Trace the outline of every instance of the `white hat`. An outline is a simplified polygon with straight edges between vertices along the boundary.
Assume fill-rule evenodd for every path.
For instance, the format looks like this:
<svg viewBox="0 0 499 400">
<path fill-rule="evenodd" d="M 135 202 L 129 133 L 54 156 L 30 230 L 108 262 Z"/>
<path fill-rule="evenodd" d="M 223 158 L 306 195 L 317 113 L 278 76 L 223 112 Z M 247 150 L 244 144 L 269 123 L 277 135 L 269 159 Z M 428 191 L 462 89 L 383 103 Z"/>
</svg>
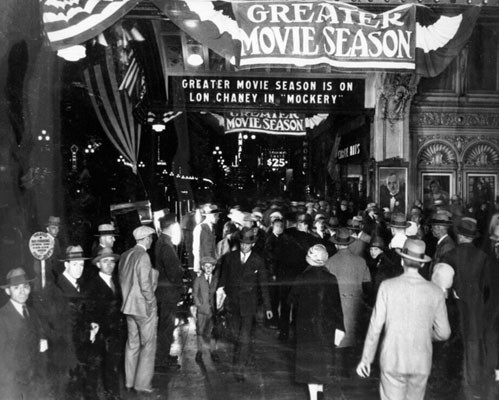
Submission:
<svg viewBox="0 0 499 400">
<path fill-rule="evenodd" d="M 140 226 L 133 231 L 133 235 L 134 237 L 137 241 L 142 239 L 148 236 L 152 235 L 156 233 L 154 229 L 150 227 L 146 226 Z"/>
</svg>

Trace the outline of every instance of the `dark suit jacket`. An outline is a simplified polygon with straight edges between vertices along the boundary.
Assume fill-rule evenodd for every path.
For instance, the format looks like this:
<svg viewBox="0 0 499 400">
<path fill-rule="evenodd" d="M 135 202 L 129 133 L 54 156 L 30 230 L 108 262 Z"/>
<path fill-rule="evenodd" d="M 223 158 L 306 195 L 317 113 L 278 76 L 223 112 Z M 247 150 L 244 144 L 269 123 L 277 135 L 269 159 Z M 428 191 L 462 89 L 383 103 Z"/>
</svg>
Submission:
<svg viewBox="0 0 499 400">
<path fill-rule="evenodd" d="M 39 362 L 39 344 L 42 336 L 39 322 L 35 309 L 27 308 L 31 318 L 25 319 L 19 314 L 9 300 L 0 310 L 0 398 L 5 399 L 14 399 L 21 398 L 20 395 L 22 386 L 29 384 L 40 367 Z"/>
<path fill-rule="evenodd" d="M 477 248 L 471 243 L 462 243 L 444 255 L 442 262 L 447 263 L 453 267 L 455 272 L 453 288 L 459 299 L 457 300 L 460 316 L 460 322 L 464 341 L 481 339 L 483 337 L 485 322 L 485 304 L 490 282 L 490 263 L 488 255 Z"/>
<path fill-rule="evenodd" d="M 435 252 L 432 258 L 431 263 L 425 265 L 424 267 L 420 269 L 420 272 L 426 279 L 430 280 L 433 273 L 434 267 L 437 263 L 441 262 L 444 255 L 445 254 L 456 247 L 454 240 L 450 236 L 446 236 L 441 242 L 437 244 Z"/>
<path fill-rule="evenodd" d="M 99 273 L 91 279 L 87 281 L 83 289 L 87 296 L 87 318 L 99 324 L 99 329 L 98 336 L 108 339 L 120 339 L 126 331 L 125 320 L 124 316 L 121 312 L 122 300 L 121 290 L 118 280 L 113 275 L 113 281 L 115 288 L 114 292 L 101 277 Z"/>
<path fill-rule="evenodd" d="M 179 301 L 182 293 L 184 268 L 183 270 L 180 260 L 169 236 L 165 234 L 161 234 L 155 246 L 155 266 L 159 273 L 158 280 L 158 287 L 156 294 L 158 301 L 163 304 L 172 305 L 176 305 Z"/>
<path fill-rule="evenodd" d="M 216 292 L 218 284 L 218 278 L 216 274 L 212 274 L 211 283 L 207 281 L 204 273 L 201 273 L 201 275 L 197 276 L 193 284 L 193 300 L 196 307 L 198 313 L 209 315 L 213 315 L 216 311 Z"/>
<path fill-rule="evenodd" d="M 268 273 L 263 258 L 256 253 L 252 252 L 244 264 L 241 263 L 240 252 L 238 249 L 225 255 L 222 260 L 222 267 L 219 287 L 223 287 L 227 296 L 225 304 L 227 310 L 232 313 L 238 314 L 241 316 L 249 316 L 256 313 L 258 301 L 258 287 L 260 287 L 265 309 L 271 310 L 268 289 Z"/>
</svg>

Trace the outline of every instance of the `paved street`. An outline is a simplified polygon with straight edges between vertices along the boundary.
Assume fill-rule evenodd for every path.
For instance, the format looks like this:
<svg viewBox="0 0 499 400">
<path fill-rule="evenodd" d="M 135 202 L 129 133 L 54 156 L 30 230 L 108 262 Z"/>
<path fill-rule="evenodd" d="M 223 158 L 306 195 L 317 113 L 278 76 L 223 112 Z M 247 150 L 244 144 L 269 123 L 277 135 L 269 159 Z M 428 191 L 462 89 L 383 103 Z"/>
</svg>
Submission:
<svg viewBox="0 0 499 400">
<path fill-rule="evenodd" d="M 125 394 L 123 399 L 179 399 L 216 400 L 220 399 L 255 400 L 279 399 L 288 400 L 308 400 L 307 386 L 294 382 L 294 350 L 292 345 L 282 344 L 277 338 L 277 331 L 260 325 L 256 327 L 252 362 L 244 382 L 237 382 L 230 371 L 230 346 L 225 342 L 219 343 L 220 362 L 214 364 L 208 354 L 204 354 L 203 363 L 195 363 L 196 343 L 195 326 L 191 317 L 189 322 L 178 327 L 175 333 L 176 339 L 172 353 L 179 356 L 181 369 L 164 373 L 156 373 L 153 383 L 159 391 L 153 395 Z M 332 383 L 331 394 L 333 399 L 364 400 L 378 399 L 378 390 L 377 367 L 373 366 L 373 377 L 369 379 L 361 379 L 355 376 Z M 437 378 L 431 377 L 427 391 L 426 400 L 450 400 L 458 399 L 459 387 L 459 376 L 446 376 L 440 371 L 434 374 Z M 496 392 L 489 393 L 488 400 L 499 399 Z"/>
</svg>

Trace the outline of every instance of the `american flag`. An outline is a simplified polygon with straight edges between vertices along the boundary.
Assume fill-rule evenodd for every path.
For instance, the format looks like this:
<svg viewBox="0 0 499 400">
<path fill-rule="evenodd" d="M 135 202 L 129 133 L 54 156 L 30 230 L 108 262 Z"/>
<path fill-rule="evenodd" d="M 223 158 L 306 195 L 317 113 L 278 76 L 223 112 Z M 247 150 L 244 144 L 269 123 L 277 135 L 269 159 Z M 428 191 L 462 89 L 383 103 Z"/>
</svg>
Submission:
<svg viewBox="0 0 499 400">
<path fill-rule="evenodd" d="M 43 17 L 44 28 L 52 49 L 58 50 L 75 45 L 80 44 L 96 36 L 110 26 L 120 19 L 134 7 L 135 7 L 140 0 L 40 0 Z"/>
</svg>

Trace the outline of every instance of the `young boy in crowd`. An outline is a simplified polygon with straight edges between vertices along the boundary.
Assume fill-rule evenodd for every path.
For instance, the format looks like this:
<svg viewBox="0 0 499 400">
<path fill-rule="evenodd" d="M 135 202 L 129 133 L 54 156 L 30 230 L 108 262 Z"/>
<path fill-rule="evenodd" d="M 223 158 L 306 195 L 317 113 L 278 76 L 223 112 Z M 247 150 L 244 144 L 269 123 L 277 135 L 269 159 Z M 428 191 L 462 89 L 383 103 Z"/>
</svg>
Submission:
<svg viewBox="0 0 499 400">
<path fill-rule="evenodd" d="M 193 284 L 193 298 L 197 311 L 196 327 L 197 333 L 197 342 L 198 350 L 195 358 L 197 363 L 202 361 L 202 353 L 204 345 L 210 343 L 210 351 L 212 360 L 216 362 L 220 359 L 215 351 L 216 347 L 216 342 L 213 334 L 214 322 L 214 318 L 216 310 L 216 291 L 218 283 L 218 277 L 213 272 L 216 266 L 216 259 L 212 257 L 208 256 L 201 259 L 201 266 L 202 272 L 195 280 Z"/>
</svg>

